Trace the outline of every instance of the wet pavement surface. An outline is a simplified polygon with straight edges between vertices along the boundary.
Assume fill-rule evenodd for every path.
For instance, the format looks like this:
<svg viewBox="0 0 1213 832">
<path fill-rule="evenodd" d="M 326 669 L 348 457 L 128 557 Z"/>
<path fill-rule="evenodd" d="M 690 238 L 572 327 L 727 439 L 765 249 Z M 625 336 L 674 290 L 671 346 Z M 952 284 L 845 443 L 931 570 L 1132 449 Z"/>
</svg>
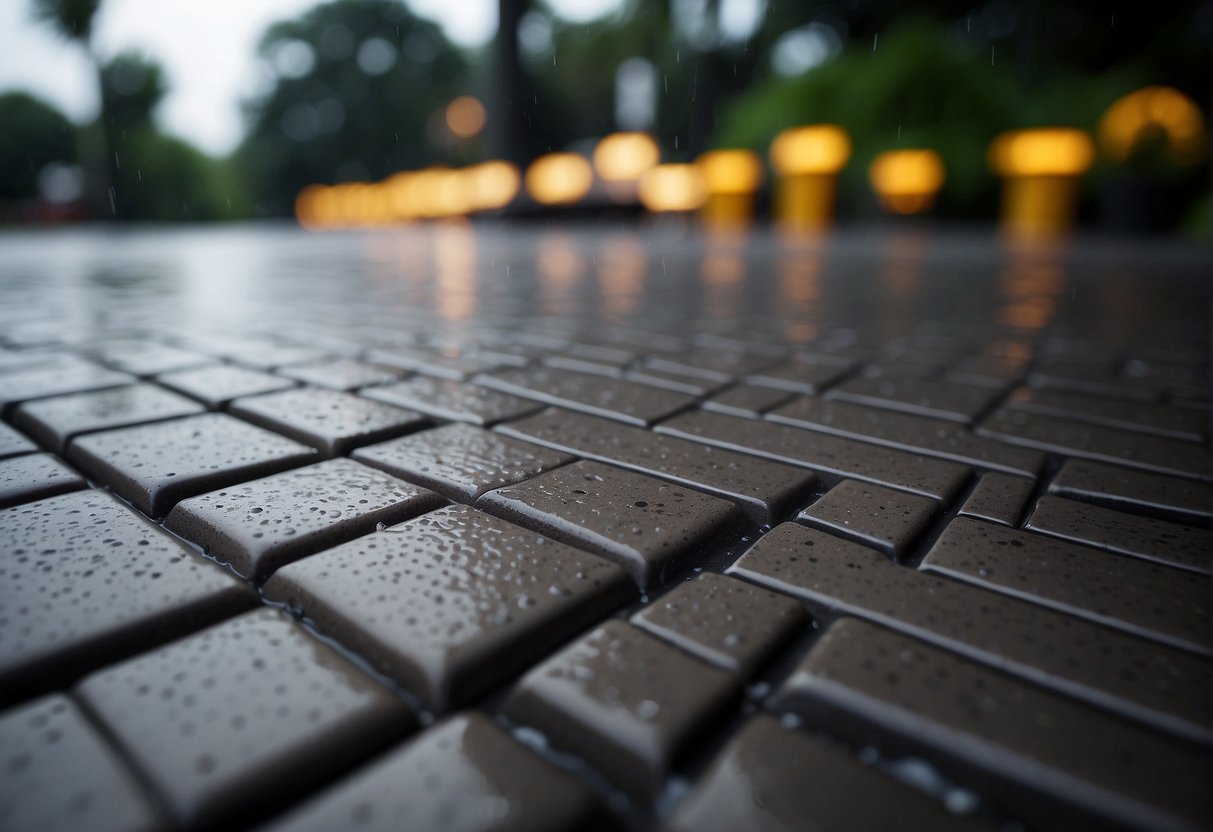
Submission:
<svg viewBox="0 0 1213 832">
<path fill-rule="evenodd" d="M 1210 262 L 1208 250 L 1112 240 L 1030 245 L 909 226 L 792 240 L 765 232 L 708 236 L 676 226 L 446 225 L 317 235 L 276 227 L 0 234 L 0 829 L 667 829 L 1070 828 L 1207 829 L 1210 819 L 1211 669 Z"/>
</svg>

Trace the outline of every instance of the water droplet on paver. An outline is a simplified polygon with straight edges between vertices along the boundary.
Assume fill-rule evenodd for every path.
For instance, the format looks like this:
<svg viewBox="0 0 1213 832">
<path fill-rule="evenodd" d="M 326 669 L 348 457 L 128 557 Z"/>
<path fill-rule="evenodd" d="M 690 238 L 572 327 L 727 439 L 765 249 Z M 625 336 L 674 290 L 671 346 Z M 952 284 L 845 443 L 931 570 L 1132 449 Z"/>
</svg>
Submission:
<svg viewBox="0 0 1213 832">
<path fill-rule="evenodd" d="M 639 703 L 636 710 L 637 715 L 643 720 L 650 721 L 657 717 L 661 709 L 659 704 L 655 700 L 646 699 Z"/>
</svg>

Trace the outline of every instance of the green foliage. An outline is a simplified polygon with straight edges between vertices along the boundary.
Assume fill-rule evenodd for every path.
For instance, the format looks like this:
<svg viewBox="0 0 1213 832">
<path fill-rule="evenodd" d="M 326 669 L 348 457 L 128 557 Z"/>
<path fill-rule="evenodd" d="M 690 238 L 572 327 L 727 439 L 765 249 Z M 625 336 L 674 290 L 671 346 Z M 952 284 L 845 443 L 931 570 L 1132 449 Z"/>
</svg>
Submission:
<svg viewBox="0 0 1213 832">
<path fill-rule="evenodd" d="M 230 163 L 209 157 L 181 139 L 159 133 L 149 126 L 129 131 L 115 150 L 122 163 L 110 172 L 117 216 L 127 220 L 184 221 L 206 221 L 238 218 L 249 214 L 249 199 Z"/>
<path fill-rule="evenodd" d="M 75 161 L 74 142 L 74 128 L 64 116 L 52 107 L 25 93 L 7 93 L 0 96 L 0 166 L 0 200 L 34 198 L 38 193 L 37 174 L 48 164 L 54 162 L 71 163 Z"/>
<path fill-rule="evenodd" d="M 772 138 L 783 128 L 810 123 L 837 123 L 849 131 L 855 151 L 840 183 L 853 202 L 866 201 L 868 165 L 877 153 L 894 148 L 925 147 L 938 151 L 948 167 L 945 194 L 958 207 L 970 207 L 982 198 L 988 200 L 995 183 L 989 173 L 985 155 L 988 142 L 1001 131 L 1013 127 L 1023 99 L 1010 73 L 952 38 L 933 23 L 911 19 L 880 36 L 878 50 L 852 45 L 836 58 L 796 78 L 769 82 L 725 111 L 716 140 L 718 146 L 749 147 L 765 154 Z"/>
<path fill-rule="evenodd" d="M 86 42 L 90 39 L 94 20 L 102 0 L 33 0 L 33 12 L 36 19 L 47 22 L 55 28 L 60 35 L 68 39 Z"/>
<path fill-rule="evenodd" d="M 447 102 L 467 90 L 467 67 L 462 57 L 449 44 L 437 26 L 414 16 L 399 0 L 338 0 L 312 9 L 298 19 L 274 25 L 263 37 L 259 51 L 269 67 L 278 69 L 272 90 L 247 106 L 251 130 L 237 157 L 258 196 L 260 213 L 288 214 L 298 191 L 310 183 L 349 179 L 379 179 L 401 169 L 420 167 L 438 160 L 444 150 L 431 141 Z M 375 62 L 358 59 L 376 52 L 382 72 L 366 71 Z"/>
<path fill-rule="evenodd" d="M 133 129 L 149 125 L 154 111 L 168 92 L 168 85 L 162 68 L 159 64 L 137 52 L 127 51 L 117 56 L 101 68 L 100 74 L 103 103 L 104 123 L 110 132 Z"/>
</svg>

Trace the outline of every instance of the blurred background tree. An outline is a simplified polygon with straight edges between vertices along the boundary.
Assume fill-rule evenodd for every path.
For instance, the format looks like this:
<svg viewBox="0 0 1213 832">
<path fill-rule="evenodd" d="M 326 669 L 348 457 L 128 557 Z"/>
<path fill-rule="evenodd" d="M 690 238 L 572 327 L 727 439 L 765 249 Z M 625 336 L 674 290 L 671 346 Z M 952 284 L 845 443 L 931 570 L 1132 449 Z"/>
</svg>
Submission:
<svg viewBox="0 0 1213 832">
<path fill-rule="evenodd" d="M 248 214 L 248 199 L 231 166 L 220 160 L 212 159 L 181 139 L 161 133 L 152 119 L 169 88 L 162 66 L 139 53 L 127 51 L 120 54 L 102 67 L 103 132 L 111 152 L 108 175 L 113 195 L 112 212 L 118 219 L 191 221 L 236 218 Z"/>
<path fill-rule="evenodd" d="M 236 158 L 257 196 L 257 214 L 288 214 L 298 191 L 309 183 L 378 179 L 402 169 L 419 167 L 436 162 L 470 161 L 475 155 L 463 144 L 447 143 L 441 116 L 451 99 L 469 89 L 469 65 L 435 24 L 417 18 L 398 0 L 337 0 L 312 9 L 297 20 L 281 22 L 267 30 L 258 51 L 276 76 L 271 91 L 248 104 L 249 133 Z"/>
<path fill-rule="evenodd" d="M 943 156 L 949 173 L 935 214 L 955 218 L 992 218 L 999 182 L 985 164 L 987 142 L 1004 129 L 1055 123 L 1094 131 L 1105 108 L 1124 94 L 1152 83 L 1174 86 L 1208 110 L 1211 0 L 1172 0 L 1164 5 L 1127 6 L 1086 0 L 933 0 L 908 9 L 898 0 L 622 0 L 598 19 L 572 21 L 573 6 L 563 0 L 498 0 L 500 27 L 493 43 L 471 50 L 452 46 L 439 26 L 413 14 L 407 0 L 331 0 L 267 29 L 257 50 L 271 78 L 264 92 L 245 103 L 246 137 L 231 158 L 215 160 L 157 129 L 155 113 L 170 84 L 161 67 L 133 52 L 102 61 L 93 38 L 101 0 L 28 0 L 36 16 L 90 54 L 102 103 L 96 123 L 75 127 L 75 160 L 86 171 L 89 216 L 170 220 L 290 215 L 295 195 L 307 184 L 382 179 L 399 170 L 504 157 L 521 164 L 555 149 L 589 150 L 597 138 L 620 128 L 654 132 L 668 161 L 688 161 L 709 147 L 741 145 L 763 152 L 780 128 L 808 122 L 836 122 L 851 131 L 856 151 L 840 182 L 843 217 L 876 213 L 867 183 L 867 165 L 878 151 L 904 147 L 932 147 Z M 1122 203 L 1142 202 L 1140 181 L 1166 181 L 1158 199 L 1186 208 L 1202 200 L 1208 213 L 1208 161 L 1177 168 L 1155 142 L 1125 160 L 1103 160 L 1085 181 L 1086 215 L 1104 212 L 1105 190 L 1128 187 Z M 13 99 L 0 163 L 16 189 L 30 189 L 29 166 L 51 169 L 65 183 L 63 164 L 34 147 L 34 136 L 64 128 L 42 109 Z M 442 118 L 448 103 L 460 94 L 473 94 L 490 106 L 485 132 L 459 138 Z"/>
<path fill-rule="evenodd" d="M 76 160 L 75 127 L 66 117 L 49 105 L 27 94 L 18 92 L 0 95 L 0 123 L 5 127 L 0 132 L 0 200 L 12 201 L 36 199 L 40 193 L 39 177 L 52 165 L 63 167 L 74 165 Z"/>
<path fill-rule="evenodd" d="M 101 62 L 93 43 L 94 24 L 102 0 L 33 0 L 33 15 L 44 22 L 61 37 L 78 45 L 85 54 L 93 71 L 98 96 L 102 101 Z M 109 153 L 103 131 L 99 129 L 81 129 L 76 134 L 77 155 L 83 167 L 85 200 L 94 216 L 103 216 L 108 204 L 109 183 L 107 174 Z M 104 108 L 98 116 L 98 123 L 104 123 Z"/>
</svg>

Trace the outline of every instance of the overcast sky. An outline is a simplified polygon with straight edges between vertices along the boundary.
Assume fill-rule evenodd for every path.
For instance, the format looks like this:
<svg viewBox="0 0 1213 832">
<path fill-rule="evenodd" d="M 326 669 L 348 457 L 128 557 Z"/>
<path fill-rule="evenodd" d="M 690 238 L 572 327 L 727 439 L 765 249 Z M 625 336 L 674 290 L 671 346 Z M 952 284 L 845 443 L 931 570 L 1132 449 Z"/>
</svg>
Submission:
<svg viewBox="0 0 1213 832">
<path fill-rule="evenodd" d="M 104 0 L 97 24 L 96 38 L 101 53 L 107 57 L 129 48 L 140 49 L 165 67 L 172 88 L 158 115 L 164 128 L 189 140 L 211 153 L 224 154 L 235 148 L 243 131 L 238 102 L 256 92 L 265 81 L 255 57 L 256 42 L 271 23 L 297 15 L 318 4 L 318 0 Z M 97 96 L 91 70 L 79 49 L 58 39 L 47 26 L 32 21 L 31 0 L 0 0 L 0 92 L 18 88 L 34 93 L 79 121 L 95 116 Z M 482 46 L 495 34 L 497 20 L 497 0 L 405 0 L 416 13 L 440 23 L 453 42 L 468 47 Z M 563 17 L 585 21 L 617 9 L 623 0 L 545 0 Z"/>
</svg>

